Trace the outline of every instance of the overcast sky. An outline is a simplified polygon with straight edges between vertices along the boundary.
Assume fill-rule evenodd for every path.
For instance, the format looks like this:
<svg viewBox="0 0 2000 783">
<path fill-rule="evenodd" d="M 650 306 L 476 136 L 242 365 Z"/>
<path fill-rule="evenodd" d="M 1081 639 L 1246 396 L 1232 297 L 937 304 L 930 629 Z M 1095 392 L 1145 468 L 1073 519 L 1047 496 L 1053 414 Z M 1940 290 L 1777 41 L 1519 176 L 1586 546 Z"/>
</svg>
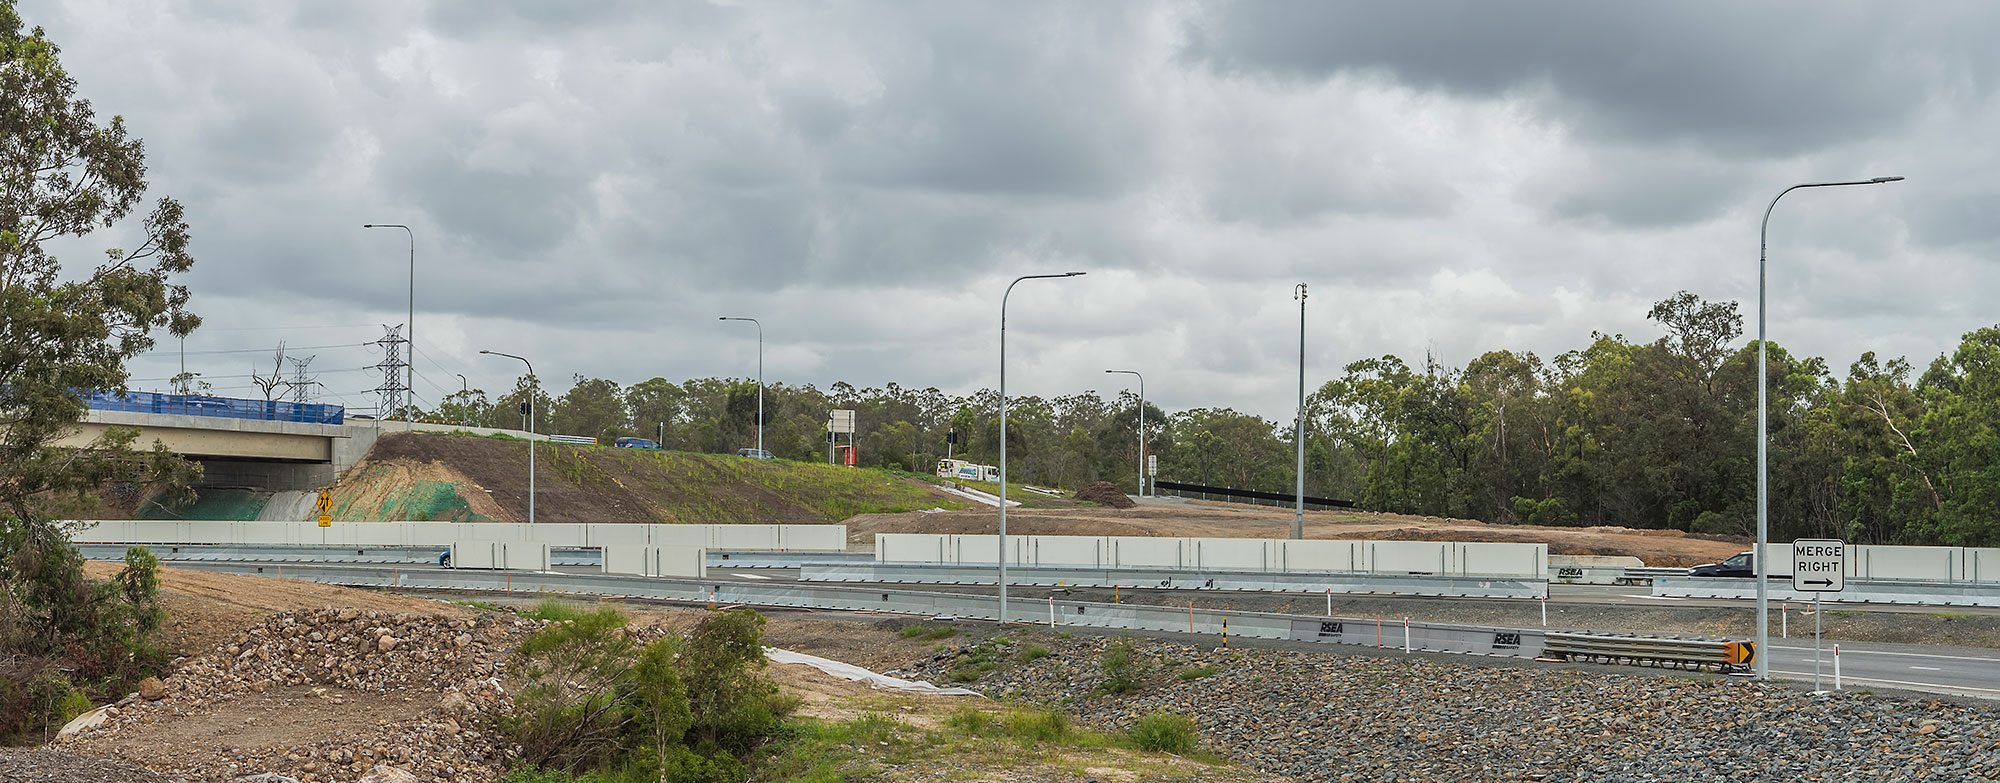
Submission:
<svg viewBox="0 0 2000 783">
<path fill-rule="evenodd" d="M 1605 332 L 1649 342 L 1648 305 L 1681 290 L 1740 303 L 1754 332 L 1758 218 L 1773 195 L 1794 182 L 1904 175 L 1906 183 L 1792 193 L 1771 221 L 1772 339 L 1845 368 L 1864 349 L 1924 362 L 2000 316 L 2000 144 L 2000 5 L 1973 2 L 873 3 L 132 2 L 22 0 L 20 12 L 56 40 L 81 93 L 146 140 L 153 195 L 182 199 L 194 234 L 193 304 L 208 324 L 187 342 L 189 366 L 237 396 L 262 357 L 203 351 L 361 344 L 405 319 L 409 269 L 405 235 L 362 223 L 409 223 L 416 237 L 417 393 L 428 405 L 466 373 L 475 388 L 508 389 L 519 368 L 478 349 L 525 354 L 557 389 L 577 373 L 620 381 L 755 375 L 755 329 L 716 316 L 760 317 L 769 382 L 976 389 L 996 386 L 999 298 L 1014 275 L 1081 270 L 1086 278 L 1021 283 L 1009 306 L 1009 391 L 1049 396 L 1126 387 L 1107 367 L 1144 371 L 1149 399 L 1168 409 L 1221 405 L 1289 420 L 1296 381 L 1299 282 L 1309 283 L 1306 371 L 1314 387 L 1354 359 L 1389 354 L 1459 366 L 1489 349 L 1531 350 L 1547 358 Z M 352 347 L 310 350 L 330 392 L 372 408 L 376 353 Z M 139 380 L 175 372 L 172 340 L 133 368 Z M 87 247 L 126 243 L 103 231 Z"/>
</svg>

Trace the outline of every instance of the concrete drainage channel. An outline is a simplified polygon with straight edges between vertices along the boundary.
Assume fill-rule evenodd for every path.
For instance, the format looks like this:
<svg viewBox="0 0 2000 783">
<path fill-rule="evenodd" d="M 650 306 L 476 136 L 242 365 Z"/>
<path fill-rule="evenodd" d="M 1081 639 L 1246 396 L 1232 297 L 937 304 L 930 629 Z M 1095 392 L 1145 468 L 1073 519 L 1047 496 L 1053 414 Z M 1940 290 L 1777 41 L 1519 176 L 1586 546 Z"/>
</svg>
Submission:
<svg viewBox="0 0 2000 783">
<path fill-rule="evenodd" d="M 1578 647 L 1598 637 L 1580 634 L 1552 634 L 1541 630 L 1358 618 L 1304 616 L 1151 605 L 1024 599 L 1009 602 L 1009 622 L 1068 627 L 1185 633 L 1297 641 L 1484 656 L 1535 659 L 1578 657 L 1618 662 L 1684 666 L 1713 664 L 1722 645 L 1747 647 L 1747 643 L 1646 637 L 1614 637 L 1617 656 L 1603 655 L 1606 649 Z M 831 610 L 988 620 L 995 620 L 997 599 L 993 596 L 808 584 L 746 584 L 718 581 L 569 573 L 471 570 L 405 569 L 375 565 L 291 565 L 189 561 L 184 567 L 223 573 L 270 576 L 353 587 L 565 594 L 731 605 Z"/>
</svg>

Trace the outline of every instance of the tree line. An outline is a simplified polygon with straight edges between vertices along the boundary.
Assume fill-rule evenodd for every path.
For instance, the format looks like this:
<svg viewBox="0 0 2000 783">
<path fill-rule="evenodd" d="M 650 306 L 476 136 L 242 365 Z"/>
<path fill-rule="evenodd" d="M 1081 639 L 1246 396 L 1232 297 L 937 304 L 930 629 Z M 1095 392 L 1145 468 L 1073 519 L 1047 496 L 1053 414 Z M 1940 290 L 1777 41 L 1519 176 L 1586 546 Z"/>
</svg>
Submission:
<svg viewBox="0 0 2000 783">
<path fill-rule="evenodd" d="M 1545 525 L 1611 524 L 1723 534 L 1750 533 L 1756 516 L 1756 343 L 1742 340 L 1744 320 L 1735 303 L 1712 302 L 1684 292 L 1654 304 L 1647 316 L 1661 331 L 1650 343 L 1594 332 L 1585 346 L 1545 359 L 1531 352 L 1491 351 L 1458 368 L 1385 356 L 1354 361 L 1307 397 L 1305 490 L 1311 495 L 1353 499 L 1364 509 Z M 1967 333 L 1956 350 L 1917 372 L 1911 362 L 1863 354 L 1838 374 L 1821 358 L 1795 356 L 1774 342 L 1768 352 L 1770 519 L 1776 537 L 1829 536 L 1865 543 L 2000 544 L 2000 441 L 1992 425 L 2000 411 L 2000 327 Z M 540 431 L 610 439 L 627 435 L 658 439 L 669 449 L 724 453 L 756 443 L 757 387 L 753 380 L 703 378 L 676 383 L 655 377 L 629 386 L 579 375 L 567 391 L 552 399 L 527 376 L 496 399 L 479 390 L 454 394 L 425 416 L 519 429 L 518 407 L 533 392 L 543 419 Z M 765 387 L 765 448 L 788 460 L 828 460 L 826 424 L 830 409 L 856 410 L 858 464 L 927 472 L 947 453 L 946 432 L 959 434 L 952 455 L 991 465 L 998 456 L 997 394 L 989 389 L 959 397 L 931 388 L 858 388 L 843 382 L 825 389 L 776 383 Z M 1052 398 L 1022 396 L 1009 400 L 1009 475 L 1017 481 L 1073 488 L 1098 479 L 1137 489 L 1139 400 L 1128 390 L 1109 398 L 1085 391 Z M 1161 479 L 1283 492 L 1295 482 L 1292 425 L 1221 407 L 1167 412 L 1147 405 L 1145 452 L 1159 456 Z"/>
</svg>

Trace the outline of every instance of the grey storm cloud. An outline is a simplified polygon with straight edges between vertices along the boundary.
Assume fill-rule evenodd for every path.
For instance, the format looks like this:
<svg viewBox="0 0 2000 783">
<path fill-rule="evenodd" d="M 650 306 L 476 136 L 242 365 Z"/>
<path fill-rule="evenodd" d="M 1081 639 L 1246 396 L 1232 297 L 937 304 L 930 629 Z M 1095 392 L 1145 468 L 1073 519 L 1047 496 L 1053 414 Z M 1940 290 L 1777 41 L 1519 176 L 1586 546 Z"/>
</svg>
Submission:
<svg viewBox="0 0 2000 783">
<path fill-rule="evenodd" d="M 458 371 L 486 389 L 510 387 L 513 367 L 477 356 L 482 347 L 534 354 L 546 378 L 745 375 L 755 340 L 713 322 L 722 313 L 765 317 L 770 378 L 790 383 L 927 386 L 963 393 L 994 384 L 998 294 L 1013 275 L 1081 268 L 1090 276 L 1017 290 L 1010 311 L 1010 384 L 1049 396 L 1098 387 L 1106 357 L 1148 366 L 1148 396 L 1166 407 L 1226 406 L 1287 417 L 1298 317 L 1290 286 L 1309 281 L 1309 381 L 1358 358 L 1394 353 L 1418 364 L 1428 349 L 1454 365 L 1499 348 L 1556 354 L 1600 331 L 1647 339 L 1646 304 L 1682 290 L 1740 302 L 1754 296 L 1755 219 L 1776 189 L 1809 178 L 1907 174 L 1895 187 L 1795 197 L 1773 227 L 1775 337 L 1841 367 L 1863 349 L 1927 359 L 1992 317 L 1981 308 L 2000 287 L 1993 211 L 2000 202 L 2000 102 L 1993 100 L 2000 10 L 1978 3 L 1282 3 L 1222 2 L 837 3 L 205 2 L 135 6 L 107 0 L 25 1 L 23 16 L 50 29 L 83 93 L 146 140 L 155 192 L 187 202 L 198 262 L 188 281 L 208 322 L 189 350 L 360 341 L 405 318 L 409 267 L 402 232 L 361 231 L 363 222 L 410 223 L 416 234 L 420 393 L 435 394 Z M 348 372 L 343 391 L 364 389 L 369 355 L 328 352 Z M 165 351 L 137 367 L 142 378 L 171 374 L 175 358 Z M 66 255 L 130 240 L 122 227 Z"/>
</svg>

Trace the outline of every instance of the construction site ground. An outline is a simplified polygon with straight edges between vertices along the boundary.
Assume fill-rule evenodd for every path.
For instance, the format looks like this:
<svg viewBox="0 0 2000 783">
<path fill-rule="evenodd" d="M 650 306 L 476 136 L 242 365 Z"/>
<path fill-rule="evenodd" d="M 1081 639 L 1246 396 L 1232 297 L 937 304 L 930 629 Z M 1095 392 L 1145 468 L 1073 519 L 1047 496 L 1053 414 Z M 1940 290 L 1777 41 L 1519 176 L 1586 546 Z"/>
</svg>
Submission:
<svg viewBox="0 0 2000 783">
<path fill-rule="evenodd" d="M 1101 746 L 1083 748 L 1061 744 L 1028 748 L 1007 740 L 955 735 L 944 727 L 949 714 L 968 708 L 999 714 L 1009 707 L 977 697 L 915 694 L 878 690 L 801 665 L 772 665 L 768 672 L 786 692 L 800 699 L 799 716 L 822 721 L 852 721 L 866 717 L 884 740 L 879 747 L 849 747 L 851 780 L 985 780 L 1020 783 L 1093 779 L 1104 781 L 1273 781 L 1279 778 L 1224 764 Z M 333 736 L 363 736 L 421 713 L 436 696 L 373 694 L 325 688 L 282 687 L 237 694 L 174 720 L 146 724 L 80 746 L 103 756 L 136 765 L 185 763 L 190 754 L 211 754 L 217 762 L 289 748 Z M 266 614 L 298 609 L 345 608 L 466 618 L 488 610 L 445 600 L 258 577 L 221 574 L 162 568 L 162 599 L 173 618 L 166 642 L 178 653 L 189 655 L 225 644 Z M 939 643 L 908 638 L 898 631 L 911 620 L 795 612 L 770 615 L 766 644 L 883 671 L 907 665 L 932 653 Z M 0 773 L 16 764 L 77 769 L 75 780 L 156 780 L 105 762 L 82 760 L 65 751 L 12 751 L 0 758 Z M 702 607 L 621 603 L 635 624 L 690 628 L 706 610 Z M 480 605 L 525 606 L 541 598 L 481 596 Z M 111 576 L 118 564 L 91 563 L 92 576 Z M 869 757 L 880 754 L 894 774 L 872 774 L 886 768 Z"/>
</svg>

